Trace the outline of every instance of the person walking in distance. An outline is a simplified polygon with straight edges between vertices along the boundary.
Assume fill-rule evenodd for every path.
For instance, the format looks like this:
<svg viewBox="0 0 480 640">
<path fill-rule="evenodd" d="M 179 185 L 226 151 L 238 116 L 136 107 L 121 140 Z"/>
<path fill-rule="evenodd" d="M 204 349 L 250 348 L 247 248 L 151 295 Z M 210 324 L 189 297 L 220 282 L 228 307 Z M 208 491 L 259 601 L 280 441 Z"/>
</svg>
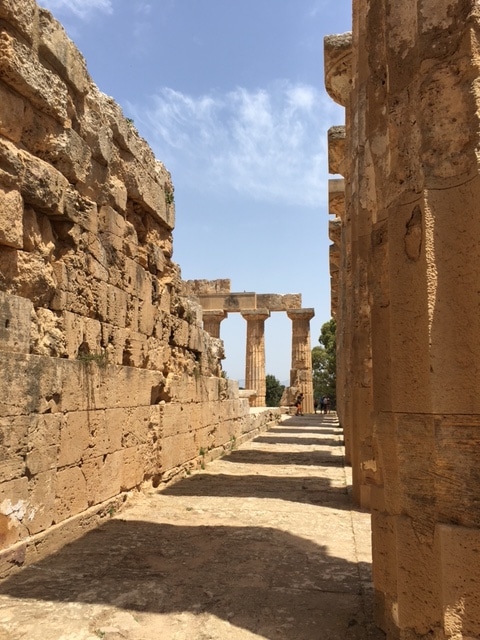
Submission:
<svg viewBox="0 0 480 640">
<path fill-rule="evenodd" d="M 303 416 L 302 408 L 303 400 L 303 393 L 299 393 L 301 394 L 298 394 L 295 404 L 296 408 L 296 414 L 294 415 L 301 415 Z"/>
<path fill-rule="evenodd" d="M 324 413 L 326 414 L 329 413 L 330 404 L 330 400 L 329 397 L 324 397 L 323 400 Z"/>
</svg>

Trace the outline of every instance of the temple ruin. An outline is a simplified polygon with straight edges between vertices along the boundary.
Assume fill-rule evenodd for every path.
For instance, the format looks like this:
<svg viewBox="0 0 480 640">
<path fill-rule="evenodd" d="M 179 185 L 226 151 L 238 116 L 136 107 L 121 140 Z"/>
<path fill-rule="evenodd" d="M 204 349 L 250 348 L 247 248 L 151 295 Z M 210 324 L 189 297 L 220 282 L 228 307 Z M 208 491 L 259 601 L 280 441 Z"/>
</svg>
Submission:
<svg viewBox="0 0 480 640">
<path fill-rule="evenodd" d="M 390 639 L 469 639 L 480 638 L 480 511 L 478 507 L 480 449 L 477 445 L 480 423 L 480 399 L 477 373 L 480 357 L 478 298 L 479 286 L 479 183 L 478 62 L 479 4 L 471 0 L 438 2 L 354 1 L 352 32 L 325 37 L 325 82 L 330 97 L 345 108 L 345 125 L 329 130 L 329 172 L 334 175 L 329 187 L 331 252 L 332 314 L 337 319 L 338 379 L 337 408 L 344 429 L 347 455 L 352 466 L 354 499 L 361 507 L 371 509 L 376 621 Z"/>
<path fill-rule="evenodd" d="M 172 257 L 172 231 L 175 219 L 174 190 L 170 175 L 114 101 L 100 92 L 90 79 L 84 59 L 49 12 L 38 7 L 34 0 L 0 0 L 0 372 L 0 575 L 6 575 L 50 553 L 68 541 L 96 526 L 122 503 L 127 493 L 147 484 L 154 487 L 185 474 L 279 421 L 280 409 L 251 410 L 248 399 L 240 396 L 237 382 L 225 379 L 222 373 L 223 343 L 203 328 L 201 302 L 189 292 Z"/>
<path fill-rule="evenodd" d="M 294 397 L 300 393 L 304 396 L 303 407 L 304 413 L 313 413 L 314 409 L 312 375 L 310 321 L 314 316 L 314 308 L 301 308 L 301 294 L 257 294 L 253 292 L 230 292 L 230 280 L 207 281 L 203 280 L 192 280 L 185 283 L 186 289 L 199 300 L 203 311 L 203 327 L 212 337 L 220 338 L 220 324 L 231 313 L 240 313 L 246 321 L 247 329 L 246 350 L 245 387 L 256 392 L 251 398 L 250 404 L 254 407 L 265 407 L 266 377 L 265 362 L 265 322 L 272 312 L 285 312 L 292 322 L 292 340 L 290 378 L 290 387 L 284 395 L 293 404 Z"/>
</svg>

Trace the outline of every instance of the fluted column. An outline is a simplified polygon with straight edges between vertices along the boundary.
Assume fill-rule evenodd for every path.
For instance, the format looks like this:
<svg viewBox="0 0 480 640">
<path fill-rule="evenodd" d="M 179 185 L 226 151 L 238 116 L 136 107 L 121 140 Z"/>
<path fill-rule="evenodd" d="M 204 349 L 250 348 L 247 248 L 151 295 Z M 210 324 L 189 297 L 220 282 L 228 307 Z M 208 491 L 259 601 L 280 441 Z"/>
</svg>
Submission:
<svg viewBox="0 0 480 640">
<path fill-rule="evenodd" d="M 203 327 L 205 331 L 209 333 L 212 337 L 216 338 L 220 338 L 220 325 L 222 321 L 228 316 L 227 312 L 220 310 L 203 310 Z"/>
<path fill-rule="evenodd" d="M 290 386 L 297 387 L 299 392 L 303 393 L 304 397 L 303 408 L 304 413 L 314 413 L 313 398 L 312 365 L 310 333 L 310 321 L 314 316 L 314 309 L 310 308 L 303 309 L 296 309 L 287 311 L 288 316 L 292 322 L 292 359 L 290 377 Z"/>
<path fill-rule="evenodd" d="M 264 326 L 265 320 L 270 316 L 270 312 L 266 309 L 257 309 L 259 310 L 243 311 L 242 314 L 247 323 L 246 360 L 245 385 L 247 389 L 255 389 L 257 393 L 256 397 L 252 402 L 252 406 L 261 407 L 265 406 L 266 385 L 265 362 L 265 349 Z"/>
</svg>

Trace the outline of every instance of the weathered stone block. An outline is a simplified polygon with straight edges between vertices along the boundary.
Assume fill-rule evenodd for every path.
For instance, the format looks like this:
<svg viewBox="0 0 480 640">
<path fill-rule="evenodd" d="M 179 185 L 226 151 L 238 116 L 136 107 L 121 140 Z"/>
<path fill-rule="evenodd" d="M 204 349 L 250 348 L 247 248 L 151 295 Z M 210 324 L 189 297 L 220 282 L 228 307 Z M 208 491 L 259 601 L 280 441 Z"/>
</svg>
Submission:
<svg viewBox="0 0 480 640">
<path fill-rule="evenodd" d="M 68 118 L 66 106 L 68 101 L 68 90 L 64 83 L 53 73 L 41 64 L 29 47 L 19 41 L 10 33 L 3 29 L 0 33 L 0 72 L 2 76 L 2 80 L 28 99 L 40 110 L 54 117 L 62 124 L 68 124 Z"/>
<path fill-rule="evenodd" d="M 0 291 L 0 346 L 3 351 L 13 351 L 21 353 L 27 353 L 30 351 L 31 326 L 31 318 L 33 311 L 33 305 L 31 301 L 25 298 L 8 294 Z"/>
<path fill-rule="evenodd" d="M 40 56 L 44 57 L 61 76 L 64 81 L 74 88 L 76 92 L 82 95 L 87 93 L 91 81 L 88 74 L 85 61 L 83 57 L 75 46 L 67 36 L 63 28 L 52 16 L 48 11 L 40 9 L 39 16 L 39 30 L 40 34 L 39 49 Z"/>
<path fill-rule="evenodd" d="M 136 446 L 123 449 L 123 456 L 121 474 L 120 487 L 121 491 L 127 491 L 139 486 L 143 482 L 145 470 L 149 467 L 147 460 L 152 458 L 152 449 L 148 446 Z M 155 467 L 154 473 L 159 471 Z"/>
<path fill-rule="evenodd" d="M 37 3 L 33 0 L 2 0 L 0 7 L 0 18 L 13 25 L 29 42 L 33 41 L 37 21 L 36 20 L 38 8 Z"/>
<path fill-rule="evenodd" d="M 479 560 L 480 546 L 480 533 L 478 529 L 468 528 L 445 524 L 438 524 L 437 528 L 440 565 L 439 585 L 440 589 L 444 628 L 448 637 L 478 637 L 480 633 L 480 564 Z"/>
<path fill-rule="evenodd" d="M 90 505 L 98 504 L 120 493 L 121 476 L 121 472 L 123 464 L 123 451 L 119 451 L 85 462 L 83 466 L 86 478 L 88 501 Z"/>
<path fill-rule="evenodd" d="M 24 123 L 26 104 L 23 98 L 12 92 L 4 85 L 0 83 L 0 134 L 12 141 L 16 143 L 21 140 Z"/>
<path fill-rule="evenodd" d="M 56 484 L 55 512 L 54 521 L 58 523 L 87 509 L 88 505 L 87 494 L 87 488 L 85 476 L 79 467 L 72 467 L 61 470 L 57 473 Z"/>
<path fill-rule="evenodd" d="M 28 482 L 26 477 L 23 477 L 0 484 L 0 550 L 4 549 L 22 539 L 28 534 L 28 530 L 25 525 L 31 512 L 28 493 Z"/>
<path fill-rule="evenodd" d="M 52 525 L 55 505 L 56 485 L 56 479 L 57 475 L 55 470 L 48 470 L 37 474 L 29 481 L 29 499 L 31 510 L 31 514 L 29 517 L 28 528 L 31 536 L 47 529 Z"/>
<path fill-rule="evenodd" d="M 77 411 L 79 412 L 69 413 L 65 416 L 65 422 L 62 426 L 60 434 L 60 439 L 57 464 L 59 468 L 65 467 L 77 464 L 86 456 L 90 443 L 90 424 L 92 420 L 98 421 L 97 413 L 91 413 L 87 411 Z"/>
</svg>

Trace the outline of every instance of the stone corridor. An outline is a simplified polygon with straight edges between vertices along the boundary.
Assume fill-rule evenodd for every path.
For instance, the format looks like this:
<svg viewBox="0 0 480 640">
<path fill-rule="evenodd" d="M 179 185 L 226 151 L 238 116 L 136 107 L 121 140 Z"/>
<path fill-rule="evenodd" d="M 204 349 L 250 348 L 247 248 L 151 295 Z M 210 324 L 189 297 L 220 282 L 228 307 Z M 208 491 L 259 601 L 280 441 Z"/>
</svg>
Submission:
<svg viewBox="0 0 480 640">
<path fill-rule="evenodd" d="M 264 638 L 270 640 L 379 640 L 384 637 L 371 623 L 372 599 L 370 576 L 370 515 L 353 509 L 349 493 L 349 469 L 344 466 L 343 436 L 335 414 L 287 418 L 278 426 L 178 482 L 146 493 L 133 493 L 122 511 L 113 515 L 108 522 L 37 565 L 33 565 L 0 584 L 0 640 L 160 640 L 226 640 Z"/>
</svg>

